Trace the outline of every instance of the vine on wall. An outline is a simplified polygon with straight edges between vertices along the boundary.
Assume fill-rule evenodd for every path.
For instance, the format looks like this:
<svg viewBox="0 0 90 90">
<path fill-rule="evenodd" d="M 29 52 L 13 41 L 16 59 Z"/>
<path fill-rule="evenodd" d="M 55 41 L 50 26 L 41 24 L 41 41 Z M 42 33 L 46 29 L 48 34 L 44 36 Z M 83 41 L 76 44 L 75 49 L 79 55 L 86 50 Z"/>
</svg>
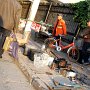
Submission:
<svg viewBox="0 0 90 90">
<path fill-rule="evenodd" d="M 79 26 L 78 26 L 80 30 L 84 29 L 86 27 L 87 21 L 89 17 L 88 16 L 88 8 L 89 6 L 87 2 L 86 1 L 82 1 L 78 3 L 76 3 L 71 5 L 72 10 L 73 8 L 74 13 L 74 17 L 73 18 L 75 22 L 78 22 Z"/>
</svg>

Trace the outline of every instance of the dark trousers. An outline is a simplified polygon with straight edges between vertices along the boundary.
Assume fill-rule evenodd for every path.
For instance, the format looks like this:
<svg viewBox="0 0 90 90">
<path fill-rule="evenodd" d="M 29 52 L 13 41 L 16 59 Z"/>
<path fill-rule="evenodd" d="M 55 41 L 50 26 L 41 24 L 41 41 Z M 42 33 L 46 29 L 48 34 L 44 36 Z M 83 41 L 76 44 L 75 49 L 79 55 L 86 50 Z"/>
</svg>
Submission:
<svg viewBox="0 0 90 90">
<path fill-rule="evenodd" d="M 85 64 L 86 62 L 87 64 L 90 54 L 90 52 L 86 50 L 90 49 L 90 42 L 84 42 L 82 48 L 82 50 L 80 50 L 80 57 L 79 61 L 81 64 L 83 59 Z"/>
<path fill-rule="evenodd" d="M 84 60 L 84 62 L 88 62 L 89 56 L 90 55 L 88 51 L 87 51 L 90 47 L 90 42 L 84 42 L 82 49 L 83 56 L 82 54 L 82 56 Z"/>
<path fill-rule="evenodd" d="M 0 58 L 2 56 L 3 52 L 3 48 L 4 42 L 7 36 L 9 36 L 11 32 L 10 30 L 7 30 L 1 27 L 0 28 Z"/>
</svg>

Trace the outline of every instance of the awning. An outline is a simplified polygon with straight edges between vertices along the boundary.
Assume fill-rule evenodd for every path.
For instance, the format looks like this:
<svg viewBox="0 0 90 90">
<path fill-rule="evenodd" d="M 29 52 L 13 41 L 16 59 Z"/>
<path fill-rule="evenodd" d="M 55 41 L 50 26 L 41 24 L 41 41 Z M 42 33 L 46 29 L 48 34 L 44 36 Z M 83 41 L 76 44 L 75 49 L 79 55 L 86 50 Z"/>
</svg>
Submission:
<svg viewBox="0 0 90 90">
<path fill-rule="evenodd" d="M 77 3 L 81 1 L 86 1 L 84 0 L 57 0 L 63 3 Z"/>
<path fill-rule="evenodd" d="M 26 2 L 24 1 L 29 1 L 33 2 L 35 0 L 18 0 L 16 1 L 21 1 Z"/>
</svg>

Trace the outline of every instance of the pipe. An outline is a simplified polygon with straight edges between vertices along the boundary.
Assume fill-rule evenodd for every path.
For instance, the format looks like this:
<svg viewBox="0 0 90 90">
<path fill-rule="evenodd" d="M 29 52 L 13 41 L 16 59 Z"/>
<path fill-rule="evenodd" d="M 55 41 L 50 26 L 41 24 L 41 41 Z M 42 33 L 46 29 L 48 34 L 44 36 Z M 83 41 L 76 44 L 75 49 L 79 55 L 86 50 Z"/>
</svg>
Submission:
<svg viewBox="0 0 90 90">
<path fill-rule="evenodd" d="M 46 16 L 45 21 L 46 22 L 49 15 L 52 4 L 52 3 L 51 1 L 49 8 Z"/>
</svg>

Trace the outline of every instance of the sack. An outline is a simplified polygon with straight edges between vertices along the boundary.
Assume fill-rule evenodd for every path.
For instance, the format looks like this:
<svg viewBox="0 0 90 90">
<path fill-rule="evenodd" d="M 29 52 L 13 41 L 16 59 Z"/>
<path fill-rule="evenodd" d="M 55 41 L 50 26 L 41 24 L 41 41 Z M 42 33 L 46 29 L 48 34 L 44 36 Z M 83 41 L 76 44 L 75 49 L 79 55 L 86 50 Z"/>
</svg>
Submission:
<svg viewBox="0 0 90 90">
<path fill-rule="evenodd" d="M 50 56 L 46 53 L 35 53 L 34 56 L 34 66 L 38 68 L 41 68 L 46 66 L 50 66 L 54 59 L 54 58 Z"/>
<path fill-rule="evenodd" d="M 5 43 L 4 43 L 3 47 L 4 51 L 9 51 L 9 54 L 16 59 L 18 59 L 18 46 L 19 48 L 18 43 L 16 37 L 17 36 L 13 33 L 11 33 L 10 36 L 6 37 Z"/>
<path fill-rule="evenodd" d="M 4 51 L 8 51 L 10 46 L 10 44 L 13 40 L 13 38 L 9 36 L 8 38 L 7 36 L 3 46 Z"/>
<path fill-rule="evenodd" d="M 9 52 L 9 53 L 13 58 L 18 59 L 18 48 L 19 46 L 17 41 L 12 41 L 10 45 Z"/>
<path fill-rule="evenodd" d="M 9 54 L 16 59 L 18 59 L 18 47 L 19 47 L 16 37 L 17 36 L 13 33 L 11 33 L 10 35 L 11 39 L 12 37 L 13 39 L 9 46 Z"/>
</svg>

